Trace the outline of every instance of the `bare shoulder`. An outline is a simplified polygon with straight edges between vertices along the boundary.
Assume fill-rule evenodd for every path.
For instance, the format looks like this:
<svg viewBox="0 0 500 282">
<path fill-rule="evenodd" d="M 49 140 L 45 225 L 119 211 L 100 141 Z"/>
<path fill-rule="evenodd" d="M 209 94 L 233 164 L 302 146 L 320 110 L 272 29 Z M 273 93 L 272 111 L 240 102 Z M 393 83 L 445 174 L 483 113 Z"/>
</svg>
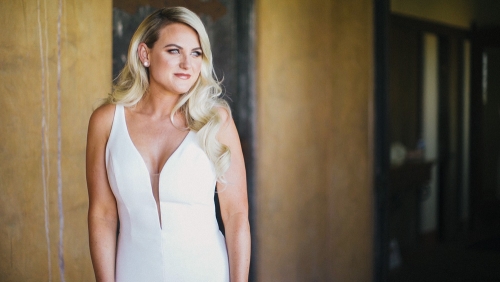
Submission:
<svg viewBox="0 0 500 282">
<path fill-rule="evenodd" d="M 111 104 L 106 104 L 97 108 L 92 114 L 90 120 L 90 122 L 104 122 L 104 123 L 108 122 L 112 123 L 116 106 L 117 105 Z"/>
<path fill-rule="evenodd" d="M 215 108 L 221 120 L 223 127 L 226 127 L 232 123 L 234 123 L 234 121 L 233 121 L 230 109 L 220 106 Z"/>
<path fill-rule="evenodd" d="M 92 114 L 89 121 L 89 133 L 94 133 L 102 136 L 102 134 L 109 135 L 111 128 L 113 122 L 116 105 L 112 104 L 105 104 L 96 109 Z"/>
<path fill-rule="evenodd" d="M 240 140 L 239 139 L 239 135 L 234 121 L 231 114 L 230 110 L 223 107 L 216 107 L 221 120 L 221 126 L 218 133 L 218 140 L 224 144 L 231 147 L 237 144 L 239 145 Z"/>
</svg>

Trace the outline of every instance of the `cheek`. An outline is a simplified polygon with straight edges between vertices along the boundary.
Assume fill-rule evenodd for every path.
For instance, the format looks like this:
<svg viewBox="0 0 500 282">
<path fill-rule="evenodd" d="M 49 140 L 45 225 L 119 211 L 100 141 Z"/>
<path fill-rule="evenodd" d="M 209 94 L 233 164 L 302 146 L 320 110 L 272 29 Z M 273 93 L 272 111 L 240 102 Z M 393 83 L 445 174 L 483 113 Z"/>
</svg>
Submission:
<svg viewBox="0 0 500 282">
<path fill-rule="evenodd" d="M 164 59 L 162 63 L 164 67 L 168 68 L 170 68 L 168 69 L 173 68 L 179 65 L 179 64 L 178 60 L 172 59 Z"/>
<path fill-rule="evenodd" d="M 150 67 L 150 72 L 156 75 L 157 76 L 162 76 L 170 72 L 175 69 L 176 64 L 172 61 L 174 60 L 168 60 L 162 59 L 164 60 L 157 60 L 155 64 Z"/>
<path fill-rule="evenodd" d="M 168 55 L 163 53 L 158 55 L 157 55 L 155 59 L 158 65 L 162 66 L 163 67 L 170 67 L 174 66 L 179 63 L 179 59 L 172 56 L 168 56 Z"/>
<path fill-rule="evenodd" d="M 193 66 L 193 70 L 199 75 L 201 70 L 202 65 L 201 60 L 200 62 L 196 62 Z"/>
</svg>

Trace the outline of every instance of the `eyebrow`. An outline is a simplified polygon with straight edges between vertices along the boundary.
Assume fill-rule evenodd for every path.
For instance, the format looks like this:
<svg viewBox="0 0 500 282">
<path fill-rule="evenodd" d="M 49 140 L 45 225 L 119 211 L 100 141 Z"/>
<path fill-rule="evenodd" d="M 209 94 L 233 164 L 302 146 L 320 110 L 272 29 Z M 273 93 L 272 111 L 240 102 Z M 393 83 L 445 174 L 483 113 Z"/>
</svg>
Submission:
<svg viewBox="0 0 500 282">
<path fill-rule="evenodd" d="M 168 44 L 163 48 L 171 47 L 175 47 L 180 49 L 184 49 L 184 48 L 176 44 Z M 192 49 L 192 51 L 196 50 L 200 50 L 201 52 L 202 48 L 200 47 L 196 47 Z"/>
</svg>

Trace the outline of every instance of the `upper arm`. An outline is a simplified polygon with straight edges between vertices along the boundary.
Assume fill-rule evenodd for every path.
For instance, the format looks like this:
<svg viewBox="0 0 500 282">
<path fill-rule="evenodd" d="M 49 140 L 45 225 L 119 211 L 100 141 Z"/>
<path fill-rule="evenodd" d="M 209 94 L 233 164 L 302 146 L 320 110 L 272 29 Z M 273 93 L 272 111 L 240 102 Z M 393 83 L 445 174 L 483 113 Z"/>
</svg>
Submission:
<svg viewBox="0 0 500 282">
<path fill-rule="evenodd" d="M 87 140 L 86 157 L 86 174 L 89 199 L 89 215 L 101 217 L 114 220 L 117 216 L 115 199 L 108 182 L 105 161 L 105 154 L 107 141 L 110 133 L 114 115 L 115 106 L 109 104 L 100 107 L 94 111 L 89 121 Z"/>
<path fill-rule="evenodd" d="M 240 140 L 234 121 L 228 112 L 224 109 L 220 109 L 219 112 L 222 120 L 222 124 L 217 135 L 218 141 L 229 147 L 231 157 L 230 158 L 231 163 L 224 175 L 225 183 L 217 182 L 217 188 L 221 209 L 221 216 L 225 222 L 232 214 L 241 213 L 248 214 L 248 201 L 245 165 Z"/>
</svg>

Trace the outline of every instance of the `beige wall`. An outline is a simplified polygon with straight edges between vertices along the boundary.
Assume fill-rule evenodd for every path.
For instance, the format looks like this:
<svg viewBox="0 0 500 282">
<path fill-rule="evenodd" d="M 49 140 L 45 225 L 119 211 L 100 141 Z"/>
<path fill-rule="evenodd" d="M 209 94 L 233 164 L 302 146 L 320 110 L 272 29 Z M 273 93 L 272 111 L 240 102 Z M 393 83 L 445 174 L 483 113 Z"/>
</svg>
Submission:
<svg viewBox="0 0 500 282">
<path fill-rule="evenodd" d="M 373 84 L 373 9 L 371 0 L 355 1 L 345 0 L 323 1 L 259 0 L 256 8 L 257 40 L 257 188 L 257 215 L 255 232 L 257 247 L 257 281 L 370 281 L 372 277 L 373 221 L 372 153 L 373 138 L 372 133 L 373 111 L 372 106 Z"/>
<path fill-rule="evenodd" d="M 47 208 L 52 281 L 60 281 L 58 258 L 59 230 L 57 167 L 57 133 L 58 127 L 57 100 L 57 36 L 58 0 L 0 1 L 0 93 L 0 146 L 0 262 L 0 281 L 49 281 L 48 249 L 45 225 L 45 208 Z M 85 147 L 87 123 L 94 101 L 109 92 L 111 84 L 111 1 L 92 0 L 88 1 L 71 1 L 63 0 L 61 24 L 61 100 L 62 198 L 64 222 L 63 243 L 66 281 L 93 281 L 93 276 L 88 247 L 86 220 L 87 198 L 85 179 Z M 42 170 L 42 83 L 45 88 L 46 103 L 45 110 L 47 141 L 45 149 L 46 155 L 47 203 L 45 205 Z M 42 71 L 46 76 L 42 80 Z"/>
</svg>

